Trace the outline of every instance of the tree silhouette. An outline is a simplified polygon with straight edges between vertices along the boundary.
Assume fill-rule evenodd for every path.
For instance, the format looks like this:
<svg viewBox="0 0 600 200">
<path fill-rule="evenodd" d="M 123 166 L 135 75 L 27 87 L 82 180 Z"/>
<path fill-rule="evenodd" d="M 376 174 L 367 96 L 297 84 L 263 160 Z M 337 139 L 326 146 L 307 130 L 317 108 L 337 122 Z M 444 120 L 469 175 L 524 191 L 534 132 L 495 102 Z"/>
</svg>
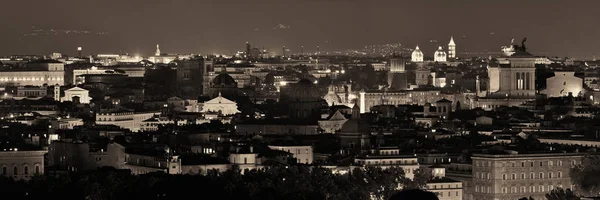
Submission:
<svg viewBox="0 0 600 200">
<path fill-rule="evenodd" d="M 583 158 L 581 164 L 574 167 L 571 171 L 572 182 L 575 187 L 577 192 L 582 195 L 597 195 L 600 191 L 600 156 L 596 155 L 590 155 Z"/>
<path fill-rule="evenodd" d="M 545 195 L 548 200 L 580 200 L 581 198 L 577 196 L 569 189 L 563 190 L 565 189 L 559 188 L 549 191 L 551 192 Z"/>
</svg>

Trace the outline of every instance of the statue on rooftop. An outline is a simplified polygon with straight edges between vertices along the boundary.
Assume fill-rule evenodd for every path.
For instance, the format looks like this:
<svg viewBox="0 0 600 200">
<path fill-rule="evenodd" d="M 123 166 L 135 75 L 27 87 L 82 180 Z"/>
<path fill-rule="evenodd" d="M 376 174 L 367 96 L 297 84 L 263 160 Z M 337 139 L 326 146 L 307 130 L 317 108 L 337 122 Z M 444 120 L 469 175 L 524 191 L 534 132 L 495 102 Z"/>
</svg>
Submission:
<svg viewBox="0 0 600 200">
<path fill-rule="evenodd" d="M 517 52 L 528 52 L 526 51 L 527 49 L 525 43 L 527 39 L 526 37 L 524 38 L 523 39 L 521 43 L 521 45 L 513 45 L 513 47 L 516 53 Z M 512 44 L 512 39 L 511 42 Z"/>
</svg>

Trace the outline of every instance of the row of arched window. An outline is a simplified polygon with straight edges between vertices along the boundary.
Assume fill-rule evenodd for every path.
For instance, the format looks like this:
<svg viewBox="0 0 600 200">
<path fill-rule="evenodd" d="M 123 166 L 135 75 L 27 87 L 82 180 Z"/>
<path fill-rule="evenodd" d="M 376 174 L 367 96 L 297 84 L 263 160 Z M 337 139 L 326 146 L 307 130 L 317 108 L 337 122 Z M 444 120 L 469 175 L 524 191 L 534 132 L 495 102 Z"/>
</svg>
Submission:
<svg viewBox="0 0 600 200">
<path fill-rule="evenodd" d="M 503 193 L 524 193 L 528 192 L 530 193 L 541 192 L 545 192 L 550 191 L 554 189 L 554 185 L 549 185 L 545 186 L 543 185 L 535 186 L 532 185 L 528 186 L 519 186 L 521 187 L 514 186 L 510 187 L 502 186 L 500 192 Z M 475 186 L 475 192 L 482 193 L 493 193 L 492 188 L 493 187 L 487 186 Z M 562 185 L 558 185 L 557 188 L 562 188 Z"/>
<path fill-rule="evenodd" d="M 3 165 L 1 169 L 1 174 L 4 176 L 10 176 L 27 175 L 31 175 L 31 173 L 30 169 L 28 165 L 23 165 L 20 169 L 17 165 L 13 165 L 12 167 L 12 170 L 9 174 L 9 169 L 7 166 Z M 35 174 L 39 174 L 41 173 L 41 169 L 40 164 L 35 164 L 33 173 Z"/>
<path fill-rule="evenodd" d="M 520 166 L 521 167 L 531 167 L 540 166 L 540 167 L 544 166 L 544 161 L 540 161 L 536 163 L 535 161 L 521 161 Z M 476 161 L 476 166 L 479 167 L 480 165 L 484 167 L 491 167 L 491 161 L 487 161 L 487 163 L 482 161 Z M 509 166 L 514 167 L 518 167 L 516 162 L 512 162 L 508 165 L 505 163 L 501 163 L 502 168 L 503 167 L 507 167 Z M 551 166 L 549 167 L 555 166 L 555 162 L 551 160 L 550 160 L 546 162 L 546 166 Z M 562 160 L 558 160 L 557 162 L 556 160 L 556 166 L 563 166 L 563 164 Z M 576 160 L 571 160 L 571 166 L 575 166 L 577 164 Z"/>
<path fill-rule="evenodd" d="M 529 176 L 525 175 L 527 174 L 522 172 L 518 178 L 516 172 L 509 175 L 505 173 L 502 174 L 502 180 L 514 180 L 521 179 L 519 180 L 528 179 L 535 179 L 556 178 L 563 178 L 563 175 L 561 171 L 558 171 L 556 175 L 552 172 L 548 172 L 546 175 L 544 172 L 539 172 L 537 176 L 536 177 L 536 173 L 533 172 L 529 173 Z M 475 178 L 480 179 L 488 179 L 488 180 L 492 179 L 491 174 L 492 173 L 482 173 L 476 172 L 475 177 Z"/>
</svg>

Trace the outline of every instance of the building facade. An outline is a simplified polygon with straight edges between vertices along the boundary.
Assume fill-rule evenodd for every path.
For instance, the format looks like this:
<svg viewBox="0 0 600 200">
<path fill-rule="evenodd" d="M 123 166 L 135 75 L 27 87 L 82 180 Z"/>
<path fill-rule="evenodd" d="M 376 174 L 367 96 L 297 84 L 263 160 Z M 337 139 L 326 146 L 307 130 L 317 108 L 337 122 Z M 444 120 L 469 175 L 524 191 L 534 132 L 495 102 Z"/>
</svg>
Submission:
<svg viewBox="0 0 600 200">
<path fill-rule="evenodd" d="M 546 193 L 556 188 L 573 189 L 571 178 L 569 173 L 570 169 L 580 164 L 584 154 L 580 153 L 559 153 L 537 154 L 518 154 L 513 154 L 494 155 L 490 154 L 475 154 L 472 156 L 473 168 L 473 199 L 508 200 L 512 200 L 530 196 L 536 199 L 544 199 Z"/>
<path fill-rule="evenodd" d="M 302 164 L 312 164 L 313 160 L 313 147 L 311 146 L 305 146 L 285 145 L 269 145 L 268 147 L 273 150 L 278 150 L 287 152 L 292 154 L 292 156 L 296 159 L 297 163 Z"/>
<path fill-rule="evenodd" d="M 96 114 L 96 124 L 101 125 L 114 125 L 118 126 L 122 128 L 129 129 L 133 132 L 137 132 L 141 130 L 142 126 L 144 120 L 149 119 L 156 115 L 160 115 L 160 112 L 142 112 L 138 113 L 130 112 L 117 112 L 115 113 L 100 113 Z"/>
<path fill-rule="evenodd" d="M 15 179 L 16 180 L 30 180 L 33 175 L 44 173 L 44 155 L 48 152 L 44 150 L 34 151 L 20 151 L 17 149 L 8 149 L 4 151 L 0 151 L 0 174 L 3 176 Z"/>
</svg>

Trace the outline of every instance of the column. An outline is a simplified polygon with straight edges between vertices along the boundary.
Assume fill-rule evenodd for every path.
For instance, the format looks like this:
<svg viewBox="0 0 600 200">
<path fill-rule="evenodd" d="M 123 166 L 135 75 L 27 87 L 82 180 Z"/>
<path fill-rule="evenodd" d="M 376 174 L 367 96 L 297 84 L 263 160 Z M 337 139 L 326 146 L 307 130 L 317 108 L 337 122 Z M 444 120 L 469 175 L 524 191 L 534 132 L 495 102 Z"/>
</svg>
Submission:
<svg viewBox="0 0 600 200">
<path fill-rule="evenodd" d="M 364 113 L 366 112 L 365 109 L 365 92 L 363 91 L 364 92 L 360 92 L 360 113 Z"/>
<path fill-rule="evenodd" d="M 519 89 L 519 85 L 520 75 L 517 71 L 514 76 L 514 82 L 512 83 L 515 83 L 513 89 L 517 90 Z"/>
</svg>

